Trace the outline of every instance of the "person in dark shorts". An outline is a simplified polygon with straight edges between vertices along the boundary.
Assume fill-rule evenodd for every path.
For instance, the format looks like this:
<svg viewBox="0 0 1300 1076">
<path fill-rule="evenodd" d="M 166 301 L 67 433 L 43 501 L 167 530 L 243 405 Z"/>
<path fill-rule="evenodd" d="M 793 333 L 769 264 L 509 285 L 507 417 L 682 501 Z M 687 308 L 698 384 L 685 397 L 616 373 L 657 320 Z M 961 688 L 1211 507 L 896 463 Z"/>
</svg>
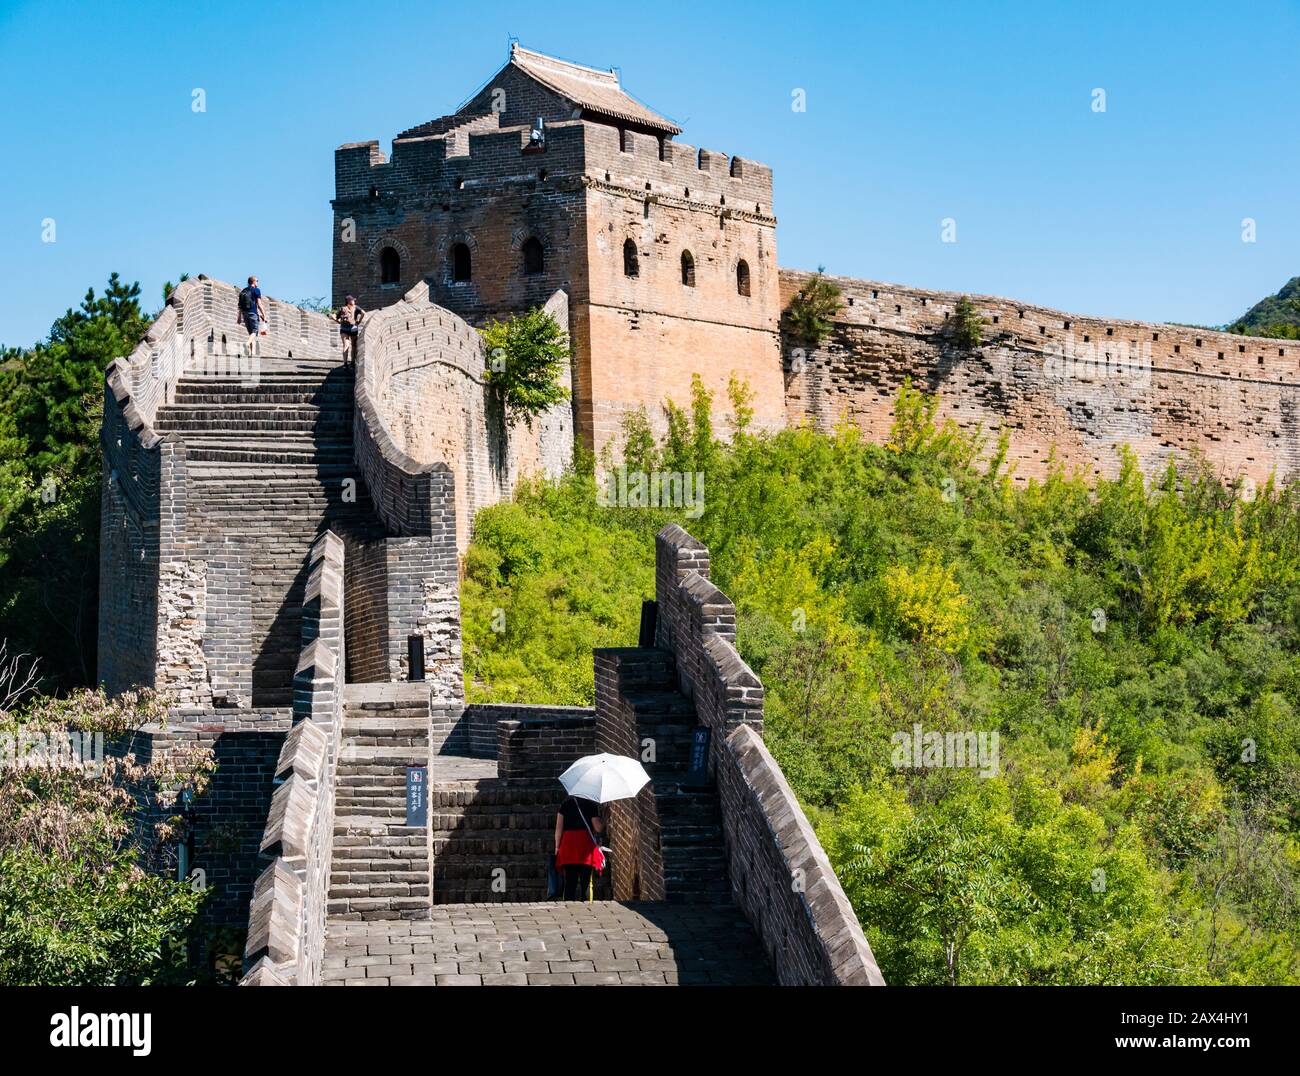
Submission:
<svg viewBox="0 0 1300 1076">
<path fill-rule="evenodd" d="M 355 353 L 358 328 L 366 313 L 356 303 L 355 297 L 350 294 L 346 296 L 345 305 L 339 308 L 335 315 L 335 319 L 339 322 L 342 346 L 343 357 L 345 364 L 355 361 Z"/>
<path fill-rule="evenodd" d="M 563 900 L 590 901 L 593 873 L 599 873 L 604 867 L 604 856 L 595 838 L 604 830 L 604 824 L 599 814 L 599 804 L 586 798 L 569 797 L 563 801 L 556 815 L 555 831 L 556 865 L 564 874 Z"/>
<path fill-rule="evenodd" d="M 238 302 L 239 322 L 243 324 L 248 333 L 248 347 L 250 356 L 254 354 L 261 323 L 267 317 L 257 276 L 249 276 L 247 285 L 239 294 Z"/>
</svg>

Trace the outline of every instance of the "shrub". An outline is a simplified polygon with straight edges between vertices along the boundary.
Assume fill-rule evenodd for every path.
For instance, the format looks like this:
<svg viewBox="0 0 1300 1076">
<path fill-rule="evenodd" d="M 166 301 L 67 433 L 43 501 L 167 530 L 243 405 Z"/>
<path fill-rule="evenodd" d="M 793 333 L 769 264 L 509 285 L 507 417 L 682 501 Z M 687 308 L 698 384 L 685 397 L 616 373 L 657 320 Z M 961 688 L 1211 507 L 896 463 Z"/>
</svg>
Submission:
<svg viewBox="0 0 1300 1076">
<path fill-rule="evenodd" d="M 824 275 L 824 267 L 820 267 L 788 304 L 786 312 L 787 323 L 793 335 L 813 347 L 820 345 L 832 330 L 832 320 L 841 308 L 842 294 L 838 286 Z"/>
<path fill-rule="evenodd" d="M 482 331 L 488 356 L 485 378 L 503 405 L 507 426 L 522 419 L 530 428 L 533 417 L 568 398 L 569 392 L 559 382 L 570 354 L 567 335 L 554 318 L 542 308 L 534 308 L 504 321 L 492 321 Z"/>
</svg>

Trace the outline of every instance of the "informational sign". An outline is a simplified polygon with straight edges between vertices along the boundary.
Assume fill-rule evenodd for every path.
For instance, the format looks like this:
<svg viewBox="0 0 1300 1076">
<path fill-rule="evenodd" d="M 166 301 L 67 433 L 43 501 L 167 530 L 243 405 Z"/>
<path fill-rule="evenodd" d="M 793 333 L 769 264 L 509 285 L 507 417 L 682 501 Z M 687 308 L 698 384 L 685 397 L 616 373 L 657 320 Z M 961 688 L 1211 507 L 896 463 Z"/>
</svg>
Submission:
<svg viewBox="0 0 1300 1076">
<path fill-rule="evenodd" d="M 693 729 L 688 768 L 683 784 L 694 787 L 700 787 L 708 784 L 708 766 L 710 735 L 710 729 L 704 725 Z"/>
<path fill-rule="evenodd" d="M 424 827 L 427 822 L 428 803 L 427 798 L 427 766 L 408 766 L 406 772 L 406 827 Z"/>
</svg>

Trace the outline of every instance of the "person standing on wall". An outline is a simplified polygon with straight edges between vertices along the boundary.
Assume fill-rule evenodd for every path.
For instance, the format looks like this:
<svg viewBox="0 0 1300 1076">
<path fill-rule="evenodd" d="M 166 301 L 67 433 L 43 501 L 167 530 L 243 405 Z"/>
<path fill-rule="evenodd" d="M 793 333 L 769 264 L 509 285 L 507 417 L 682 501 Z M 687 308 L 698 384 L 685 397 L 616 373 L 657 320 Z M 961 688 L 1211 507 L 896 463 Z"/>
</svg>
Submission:
<svg viewBox="0 0 1300 1076">
<path fill-rule="evenodd" d="M 336 312 L 335 319 L 339 322 L 343 354 L 344 365 L 355 362 L 356 341 L 359 325 L 366 314 L 357 304 L 355 297 L 350 294 L 346 296 L 345 305 Z"/>
<path fill-rule="evenodd" d="M 604 824 L 599 814 L 599 804 L 589 799 L 571 796 L 563 801 L 556 815 L 555 832 L 556 866 L 562 870 L 564 878 L 563 899 L 589 901 L 591 896 L 593 872 L 598 873 L 604 868 L 604 856 L 596 839 L 596 834 L 603 832 Z"/>
<path fill-rule="evenodd" d="M 256 276 L 249 276 L 247 286 L 240 291 L 238 301 L 238 321 L 244 325 L 248 333 L 248 348 L 250 358 L 254 355 L 261 324 L 266 318 L 266 308 Z"/>
</svg>

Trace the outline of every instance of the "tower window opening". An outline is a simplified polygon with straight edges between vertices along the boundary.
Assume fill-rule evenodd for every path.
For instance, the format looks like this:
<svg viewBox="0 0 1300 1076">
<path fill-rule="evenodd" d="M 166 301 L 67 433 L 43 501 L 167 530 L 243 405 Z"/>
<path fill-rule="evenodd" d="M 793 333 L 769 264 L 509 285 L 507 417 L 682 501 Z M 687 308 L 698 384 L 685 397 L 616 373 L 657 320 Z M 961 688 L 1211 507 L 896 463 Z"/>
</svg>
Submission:
<svg viewBox="0 0 1300 1076">
<path fill-rule="evenodd" d="M 535 237 L 529 237 L 522 245 L 523 262 L 525 274 L 532 275 L 541 274 L 544 270 L 544 251 L 541 242 Z"/>
<path fill-rule="evenodd" d="M 623 244 L 623 270 L 626 277 L 639 277 L 639 257 L 635 241 L 629 238 Z"/>
<path fill-rule="evenodd" d="M 681 281 L 684 286 L 691 287 L 695 287 L 695 264 L 693 256 L 689 250 L 684 250 L 681 255 Z"/>
<path fill-rule="evenodd" d="M 380 253 L 380 284 L 397 284 L 400 280 L 400 258 L 397 252 L 391 247 L 385 247 Z"/>
<path fill-rule="evenodd" d="M 736 281 L 738 294 L 749 297 L 751 293 L 750 270 L 746 261 L 742 259 L 738 262 L 736 270 Z"/>
<path fill-rule="evenodd" d="M 452 276 L 454 282 L 467 282 L 472 279 L 470 250 L 465 243 L 455 243 L 452 249 Z"/>
</svg>

